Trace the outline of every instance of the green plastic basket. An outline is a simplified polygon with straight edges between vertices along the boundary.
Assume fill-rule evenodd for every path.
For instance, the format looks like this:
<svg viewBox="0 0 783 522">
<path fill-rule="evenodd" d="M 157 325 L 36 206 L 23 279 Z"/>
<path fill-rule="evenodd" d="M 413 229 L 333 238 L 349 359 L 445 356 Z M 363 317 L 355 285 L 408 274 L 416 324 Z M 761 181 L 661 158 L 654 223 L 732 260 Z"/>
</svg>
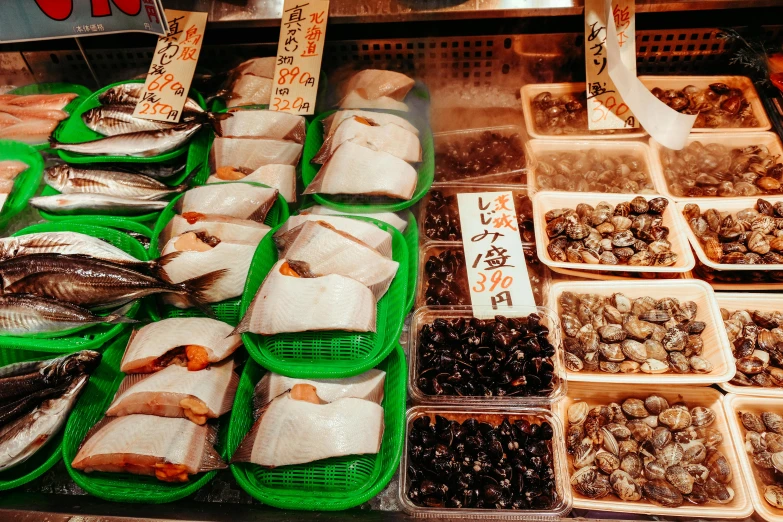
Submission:
<svg viewBox="0 0 783 522">
<path fill-rule="evenodd" d="M 45 83 L 31 84 L 17 88 L 9 92 L 9 94 L 24 95 L 48 94 L 74 93 L 78 95 L 62 109 L 69 114 L 73 114 L 74 110 L 80 105 L 83 100 L 91 94 L 91 90 L 84 86 L 76 84 L 55 82 L 57 83 Z M 49 148 L 49 142 L 40 144 L 32 145 L 36 150 L 44 150 Z"/>
<path fill-rule="evenodd" d="M 79 143 L 91 141 L 104 137 L 90 129 L 82 121 L 82 114 L 88 110 L 101 105 L 98 98 L 101 94 L 112 87 L 126 83 L 144 83 L 143 79 L 118 82 L 107 86 L 94 92 L 88 97 L 75 109 L 67 120 L 56 129 L 55 136 L 58 141 L 65 143 Z M 60 157 L 65 161 L 72 163 L 91 163 L 114 162 L 143 163 L 153 163 L 165 161 L 180 156 L 186 152 L 188 145 L 184 145 L 166 153 L 148 157 L 137 157 L 110 155 L 92 155 L 76 153 L 62 150 L 57 151 Z M 206 108 L 203 97 L 197 91 L 191 90 L 189 94 L 202 108 Z"/>
<path fill-rule="evenodd" d="M 382 361 L 399 341 L 406 311 L 408 284 L 408 253 L 404 238 L 394 227 L 373 219 L 357 216 L 355 218 L 370 222 L 392 235 L 392 258 L 400 264 L 397 273 L 387 292 L 377 303 L 376 332 L 358 333 L 335 331 L 301 332 L 266 336 L 250 333 L 242 334 L 244 344 L 250 354 L 259 364 L 272 371 L 286 376 L 302 378 L 342 378 L 356 375 L 374 367 Z M 273 240 L 276 227 L 262 239 L 253 259 L 241 301 L 241 317 L 244 315 L 268 272 L 278 260 L 278 252 Z"/>
<path fill-rule="evenodd" d="M 182 195 L 178 195 L 162 212 L 153 230 L 149 250 L 149 255 L 152 260 L 160 256 L 161 246 L 159 242 L 159 238 L 164 229 L 176 213 L 174 208 L 177 202 Z M 241 318 L 240 305 L 240 297 L 209 305 L 217 319 L 232 325 L 236 326 Z M 182 309 L 169 305 L 164 305 L 158 308 L 150 306 L 149 312 L 154 321 L 162 318 L 183 317 L 205 317 L 199 309 Z M 268 213 L 264 223 L 274 228 L 289 218 L 288 207 L 283 197 L 278 194 L 278 199 Z M 260 186 L 267 186 L 262 184 L 253 182 L 242 182 Z"/>
<path fill-rule="evenodd" d="M 74 216 L 68 223 L 76 224 L 80 224 L 105 227 L 116 229 L 122 232 L 131 232 L 142 235 L 151 240 L 153 233 L 151 228 L 141 223 L 121 217 L 109 216 Z"/>
<path fill-rule="evenodd" d="M 61 445 L 63 437 L 63 428 L 58 433 L 25 462 L 5 471 L 0 473 L 0 491 L 12 489 L 26 484 L 39 477 L 59 461 L 62 455 L 61 450 Z M 0 350 L 0 367 L 19 362 L 52 359 L 52 354 L 23 350 Z"/>
<path fill-rule="evenodd" d="M 28 168 L 16 177 L 13 187 L 0 212 L 0 229 L 5 228 L 13 217 L 17 215 L 26 208 L 29 200 L 36 192 L 41 182 L 44 163 L 40 154 L 33 146 L 14 141 L 0 140 L 0 161 L 7 160 L 18 160 L 27 164 Z"/>
<path fill-rule="evenodd" d="M 412 198 L 406 201 L 394 201 L 390 198 L 363 198 L 359 196 L 324 194 L 313 194 L 313 199 L 319 203 L 346 212 L 354 212 L 363 213 L 383 211 L 399 211 L 411 207 L 425 195 L 432 185 L 434 178 L 434 158 L 433 139 L 429 126 L 405 113 L 396 111 L 382 111 L 400 116 L 408 120 L 419 129 L 422 149 L 422 160 L 418 167 L 418 182 Z M 321 165 L 312 164 L 311 160 L 316 156 L 324 141 L 324 136 L 322 120 L 337 111 L 328 111 L 315 118 L 308 126 L 302 161 L 302 178 L 305 186 L 309 185 L 319 172 Z M 362 198 L 370 201 L 361 204 Z"/>
<path fill-rule="evenodd" d="M 408 288 L 406 304 L 406 313 L 410 312 L 413 308 L 416 296 L 418 275 L 419 249 L 419 240 L 418 225 L 412 212 L 407 211 L 405 217 L 408 223 L 402 235 L 405 240 L 408 250 Z"/>
<path fill-rule="evenodd" d="M 78 327 L 54 334 L 32 334 L 24 336 L 0 336 L 0 351 L 19 349 L 25 349 L 53 353 L 70 353 L 80 350 L 88 349 L 99 350 L 110 340 L 128 328 L 129 324 L 110 325 L 106 324 Z M 83 224 L 65 223 L 43 223 L 28 227 L 15 233 L 14 237 L 31 233 L 45 232 L 66 231 L 78 232 L 102 239 L 143 261 L 147 260 L 147 252 L 139 242 L 128 235 L 111 228 Z M 141 305 L 137 301 L 128 312 L 128 317 L 134 317 Z"/>
<path fill-rule="evenodd" d="M 386 372 L 384 391 L 384 431 L 379 453 L 374 455 L 360 455 L 332 458 L 305 464 L 268 469 L 251 463 L 231 463 L 231 469 L 240 487 L 253 497 L 268 505 L 285 509 L 330 511 L 348 509 L 362 504 L 378 494 L 389 482 L 395 473 L 399 464 L 404 443 L 406 394 L 405 385 L 406 363 L 402 348 L 397 344 L 391 354 L 376 366 Z M 253 424 L 252 401 L 254 388 L 265 371 L 252 361 L 248 361 L 240 380 L 231 416 L 228 438 L 230 453 L 234 452 Z"/>
<path fill-rule="evenodd" d="M 63 444 L 63 456 L 68 472 L 75 483 L 90 494 L 106 500 L 121 502 L 156 504 L 171 502 L 192 494 L 209 482 L 217 472 L 213 471 L 198 475 L 186 483 L 167 483 L 159 481 L 154 477 L 120 473 L 103 473 L 99 472 L 87 473 L 73 469 L 71 465 L 86 434 L 104 415 L 124 377 L 118 369 L 130 335 L 123 335 L 115 340 L 105 351 L 100 365 L 94 373 L 71 415 L 65 429 Z M 223 419 L 216 448 L 221 457 L 226 458 L 226 444 L 228 429 L 227 419 Z"/>
</svg>

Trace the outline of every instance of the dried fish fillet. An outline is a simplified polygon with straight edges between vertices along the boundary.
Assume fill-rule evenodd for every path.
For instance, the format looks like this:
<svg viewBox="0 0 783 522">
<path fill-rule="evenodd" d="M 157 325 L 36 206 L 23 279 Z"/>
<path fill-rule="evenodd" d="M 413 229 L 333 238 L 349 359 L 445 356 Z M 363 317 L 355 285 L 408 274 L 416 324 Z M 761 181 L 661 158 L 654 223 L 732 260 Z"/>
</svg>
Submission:
<svg viewBox="0 0 783 522">
<path fill-rule="evenodd" d="M 322 120 L 322 124 L 324 128 L 324 134 L 327 138 L 333 134 L 339 128 L 342 123 L 357 117 L 369 122 L 373 125 L 384 126 L 390 124 L 396 125 L 416 135 L 420 134 L 418 129 L 406 119 L 398 115 L 375 111 L 353 110 L 339 110 Z"/>
<path fill-rule="evenodd" d="M 376 250 L 386 257 L 391 259 L 392 253 L 392 235 L 369 222 L 348 217 L 310 214 L 301 214 L 290 217 L 280 228 L 275 235 L 275 241 L 279 249 L 285 252 L 287 248 L 295 239 L 305 223 L 312 221 L 320 221 L 328 224 L 336 230 L 348 234 Z"/>
<path fill-rule="evenodd" d="M 273 84 L 271 78 L 262 77 L 254 74 L 243 74 L 234 82 L 228 95 L 227 105 L 229 108 L 246 105 L 268 105 L 270 101 Z"/>
<path fill-rule="evenodd" d="M 257 245 L 272 228 L 264 224 L 254 221 L 213 214 L 203 214 L 195 212 L 191 212 L 181 215 L 175 215 L 165 228 L 159 239 L 160 244 L 166 245 L 171 238 L 192 231 L 201 231 L 218 238 L 222 241 L 252 243 Z M 2 250 L 2 240 L 0 240 L 0 253 Z"/>
<path fill-rule="evenodd" d="M 394 124 L 390 124 L 379 126 L 371 123 L 359 117 L 355 117 L 343 122 L 334 133 L 327 137 L 318 153 L 312 160 L 315 163 L 321 164 L 328 160 L 339 146 L 348 141 L 358 144 L 371 149 L 388 153 L 410 163 L 421 162 L 422 151 L 418 136 Z"/>
<path fill-rule="evenodd" d="M 233 74 L 243 75 L 250 74 L 270 79 L 273 77 L 276 64 L 276 57 L 272 56 L 268 57 L 258 57 L 249 59 L 241 63 L 230 72 Z"/>
<path fill-rule="evenodd" d="M 293 141 L 300 144 L 304 142 L 305 134 L 305 117 L 278 111 L 260 110 L 251 110 L 246 110 L 229 111 L 230 117 L 220 122 L 219 126 L 221 136 L 229 138 L 238 137 L 276 139 Z"/>
<path fill-rule="evenodd" d="M 376 69 L 365 69 L 354 74 L 346 83 L 342 92 L 346 92 L 358 91 L 365 99 L 374 100 L 383 97 L 387 97 L 401 102 L 416 83 L 413 79 L 401 73 L 386 70 Z"/>
<path fill-rule="evenodd" d="M 336 379 L 301 379 L 288 377 L 271 372 L 266 372 L 255 387 L 254 400 L 259 409 L 280 395 L 290 390 L 297 384 L 306 384 L 314 387 L 319 398 L 325 402 L 333 402 L 339 399 L 349 397 L 361 399 L 381 404 L 384 394 L 385 372 L 377 369 L 371 369 L 361 374 L 351 377 Z"/>
<path fill-rule="evenodd" d="M 409 107 L 405 103 L 392 98 L 383 96 L 375 99 L 367 99 L 360 91 L 350 91 L 339 103 L 340 109 L 370 109 L 393 110 L 403 112 L 409 112 Z"/>
<path fill-rule="evenodd" d="M 213 171 L 225 166 L 248 169 L 252 171 L 269 164 L 297 165 L 301 155 L 302 145 L 292 141 L 250 138 L 234 138 L 216 137 L 210 151 L 210 164 Z"/>
<path fill-rule="evenodd" d="M 259 222 L 263 222 L 270 210 L 277 200 L 278 190 L 270 188 L 257 186 L 239 182 L 210 184 L 188 190 L 180 199 L 175 206 L 177 213 L 184 215 L 191 212 L 216 214 Z"/>
<path fill-rule="evenodd" d="M 217 170 L 217 172 L 208 178 L 207 183 L 213 183 L 227 181 L 240 181 L 261 183 L 277 189 L 287 202 L 296 202 L 296 167 L 289 165 L 270 164 L 260 167 L 251 173 L 246 175 L 242 172 L 229 167 L 223 167 Z"/>
<path fill-rule="evenodd" d="M 351 216 L 353 215 L 372 218 L 386 223 L 392 226 L 402 233 L 408 227 L 408 221 L 396 213 L 392 212 L 351 213 L 345 212 L 321 205 L 316 205 L 300 210 L 300 214 Z"/>
</svg>

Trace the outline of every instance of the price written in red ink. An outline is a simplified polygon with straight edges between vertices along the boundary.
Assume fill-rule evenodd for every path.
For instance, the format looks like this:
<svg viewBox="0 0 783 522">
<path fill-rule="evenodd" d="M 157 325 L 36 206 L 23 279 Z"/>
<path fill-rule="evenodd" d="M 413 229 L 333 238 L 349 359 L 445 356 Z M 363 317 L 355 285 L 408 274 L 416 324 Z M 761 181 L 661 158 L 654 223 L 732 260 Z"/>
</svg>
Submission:
<svg viewBox="0 0 783 522">
<path fill-rule="evenodd" d="M 490 286 L 486 285 L 487 277 L 483 272 L 479 273 L 479 279 L 473 287 L 474 292 L 483 292 L 488 289 L 491 293 L 499 286 L 503 289 L 509 288 L 513 283 L 513 276 L 503 276 L 502 270 L 495 270 L 489 278 Z"/>
<path fill-rule="evenodd" d="M 625 127 L 635 127 L 635 119 L 633 115 L 628 114 L 630 110 L 628 106 L 623 102 L 619 103 L 615 96 L 610 95 L 604 98 L 600 97 L 589 98 L 591 104 L 590 117 L 591 121 L 596 122 L 606 121 L 609 115 L 613 114 L 625 122 Z"/>
</svg>

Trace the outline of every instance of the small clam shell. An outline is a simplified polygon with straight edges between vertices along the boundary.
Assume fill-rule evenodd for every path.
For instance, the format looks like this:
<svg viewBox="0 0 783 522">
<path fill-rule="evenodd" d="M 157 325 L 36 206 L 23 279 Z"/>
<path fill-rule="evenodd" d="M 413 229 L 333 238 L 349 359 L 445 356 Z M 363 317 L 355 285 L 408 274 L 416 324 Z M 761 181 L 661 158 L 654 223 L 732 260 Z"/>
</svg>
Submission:
<svg viewBox="0 0 783 522">
<path fill-rule="evenodd" d="M 720 451 L 710 448 L 707 452 L 707 457 L 704 462 L 704 465 L 710 469 L 710 477 L 723 484 L 728 484 L 731 480 L 733 475 L 728 460 Z M 774 463 L 774 454 L 773 456 L 773 465 Z"/>
<path fill-rule="evenodd" d="M 783 435 L 783 418 L 778 414 L 771 412 L 765 412 L 761 414 L 761 418 L 764 424 L 768 429 L 768 430 L 780 435 Z"/>
<path fill-rule="evenodd" d="M 629 439 L 631 437 L 631 433 L 627 426 L 622 424 L 614 423 L 610 423 L 603 428 L 607 429 L 617 441 L 621 441 Z"/>
<path fill-rule="evenodd" d="M 761 417 L 751 412 L 744 412 L 740 411 L 738 414 L 743 425 L 746 429 L 751 431 L 755 431 L 759 433 L 764 433 L 766 430 L 764 423 L 761 418 Z"/>
<path fill-rule="evenodd" d="M 658 302 L 653 298 L 649 296 L 645 296 L 636 299 L 633 301 L 633 305 L 631 311 L 634 315 L 638 316 L 656 308 Z"/>
<path fill-rule="evenodd" d="M 589 409 L 589 406 L 586 402 L 580 401 L 572 404 L 568 409 L 567 415 L 569 424 L 572 425 L 576 424 L 577 425 L 582 424 L 586 420 Z"/>
<path fill-rule="evenodd" d="M 688 333 L 678 328 L 672 328 L 668 330 L 666 335 L 662 341 L 664 348 L 668 351 L 681 351 L 685 349 L 688 339 Z"/>
<path fill-rule="evenodd" d="M 766 451 L 767 447 L 767 441 L 760 433 L 753 431 L 745 431 L 745 448 L 748 453 L 756 453 Z M 781 451 L 779 449 L 773 451 Z"/>
<path fill-rule="evenodd" d="M 707 480 L 704 486 L 710 501 L 723 504 L 731 502 L 734 497 L 734 493 L 733 489 L 719 482 L 710 476 Z"/>
<path fill-rule="evenodd" d="M 615 470 L 619 469 L 620 463 L 620 459 L 615 455 L 607 451 L 602 451 L 597 454 L 595 461 L 595 465 L 603 472 L 609 475 Z"/>
<path fill-rule="evenodd" d="M 617 324 L 606 324 L 598 329 L 598 333 L 602 340 L 607 343 L 617 343 L 622 341 L 626 338 L 627 334 L 621 326 Z"/>
<path fill-rule="evenodd" d="M 625 400 L 622 404 L 622 408 L 624 413 L 631 417 L 640 419 L 648 416 L 649 412 L 645 409 L 644 401 L 634 398 L 630 398 Z"/>
<path fill-rule="evenodd" d="M 699 428 L 693 430 L 696 436 L 695 439 L 701 441 L 705 446 L 710 447 L 715 447 L 723 441 L 723 436 L 720 431 L 716 430 L 712 428 Z"/>
<path fill-rule="evenodd" d="M 756 466 L 765 469 L 774 469 L 774 464 L 772 458 L 773 453 L 766 451 L 760 451 L 753 454 L 752 459 Z"/>
<path fill-rule="evenodd" d="M 779 509 L 783 509 L 783 487 L 776 485 L 767 485 L 764 489 L 764 499 L 772 506 Z"/>
<path fill-rule="evenodd" d="M 644 469 L 644 475 L 647 480 L 664 479 L 665 475 L 666 468 L 662 464 L 655 460 L 651 460 L 645 464 Z"/>
<path fill-rule="evenodd" d="M 656 456 L 659 461 L 665 468 L 678 464 L 682 461 L 684 454 L 684 450 L 681 444 L 674 442 L 665 446 L 656 452 Z"/>
<path fill-rule="evenodd" d="M 622 470 L 618 469 L 611 473 L 610 478 L 610 483 L 615 493 L 621 500 L 634 502 L 640 500 L 642 495 L 641 489 L 634 480 L 630 474 Z"/>
<path fill-rule="evenodd" d="M 691 420 L 691 425 L 697 428 L 710 426 L 714 421 L 716 417 L 714 411 L 709 408 L 699 406 L 693 408 L 690 410 Z"/>
<path fill-rule="evenodd" d="M 568 371 L 577 372 L 582 371 L 584 367 L 582 360 L 577 356 L 568 352 L 564 352 L 564 362 L 565 366 Z"/>
<path fill-rule="evenodd" d="M 692 370 L 696 373 L 708 373 L 712 372 L 713 368 L 713 364 L 708 360 L 700 356 L 694 355 L 689 358 L 689 363 Z"/>
<path fill-rule="evenodd" d="M 655 449 L 658 450 L 664 447 L 669 444 L 672 440 L 672 433 L 668 428 L 664 427 L 655 428 L 651 439 L 650 439 Z"/>
<path fill-rule="evenodd" d="M 561 322 L 563 329 L 567 336 L 572 337 L 576 337 L 582 327 L 582 323 L 581 322 L 575 313 L 565 312 L 561 315 Z"/>
<path fill-rule="evenodd" d="M 771 454 L 771 462 L 774 468 L 779 472 L 783 472 L 783 452 L 776 452 Z"/>
<path fill-rule="evenodd" d="M 689 473 L 693 477 L 696 484 L 704 485 L 709 476 L 709 469 L 705 466 L 701 464 L 692 464 L 687 464 L 686 469 Z"/>
<path fill-rule="evenodd" d="M 690 475 L 686 469 L 678 465 L 674 465 L 668 468 L 667 468 L 665 476 L 667 481 L 676 488 L 683 494 L 690 494 L 692 490 L 695 481 L 693 476 Z"/>
<path fill-rule="evenodd" d="M 656 359 L 662 361 L 667 361 L 668 353 L 664 348 L 661 342 L 657 341 L 653 339 L 648 339 L 643 342 L 646 350 L 647 359 Z"/>
<path fill-rule="evenodd" d="M 620 373 L 620 367 L 618 362 L 607 361 L 601 360 L 599 363 L 599 370 L 608 373 Z"/>
<path fill-rule="evenodd" d="M 685 446 L 685 453 L 682 460 L 687 463 L 700 464 L 706 459 L 707 453 L 707 449 L 705 445 L 700 442 L 694 441 Z"/>
<path fill-rule="evenodd" d="M 646 498 L 651 502 L 660 506 L 672 508 L 681 506 L 684 501 L 682 494 L 675 488 L 665 480 L 655 479 L 645 483 L 643 487 L 643 492 Z"/>
<path fill-rule="evenodd" d="M 637 341 L 631 339 L 627 339 L 622 342 L 620 346 L 623 353 L 630 360 L 640 363 L 644 363 L 647 359 L 647 351 L 644 345 Z"/>
<path fill-rule="evenodd" d="M 768 432 L 763 435 L 767 450 L 768 449 L 772 452 L 783 452 L 783 436 L 772 432 Z"/>
<path fill-rule="evenodd" d="M 633 453 L 637 452 L 639 448 L 639 443 L 635 440 L 631 439 L 629 440 L 619 441 L 620 455 L 622 456 L 628 453 Z"/>
<path fill-rule="evenodd" d="M 637 478 L 641 476 L 643 469 L 643 463 L 640 457 L 637 453 L 626 453 L 621 457 L 619 470 L 620 469 L 624 471 L 634 478 Z"/>
<path fill-rule="evenodd" d="M 581 443 L 573 449 L 573 464 L 575 468 L 580 468 L 588 466 L 591 466 L 595 459 L 596 455 L 596 451 L 591 443 Z"/>
<path fill-rule="evenodd" d="M 608 304 L 604 307 L 603 311 L 603 315 L 608 324 L 621 325 L 623 320 L 623 316 L 616 307 Z"/>
<path fill-rule="evenodd" d="M 637 340 L 642 341 L 650 337 L 653 333 L 654 329 L 654 325 L 645 321 L 643 321 L 633 316 L 629 316 L 622 325 L 630 338 Z"/>
<path fill-rule="evenodd" d="M 639 319 L 644 321 L 656 323 L 665 323 L 671 318 L 671 314 L 666 310 L 653 309 L 647 311 L 639 316 Z"/>
<path fill-rule="evenodd" d="M 570 481 L 575 491 L 584 496 L 590 498 L 601 498 L 608 495 L 613 491 L 606 475 L 599 473 L 597 467 L 591 466 L 578 469 L 572 474 Z"/>
<path fill-rule="evenodd" d="M 603 436 L 603 448 L 611 453 L 615 455 L 619 455 L 619 445 L 617 441 L 611 431 L 605 427 L 601 429 Z"/>
<path fill-rule="evenodd" d="M 626 360 L 619 364 L 619 368 L 621 373 L 639 373 L 641 365 L 638 362 Z"/>
<path fill-rule="evenodd" d="M 668 362 L 670 367 L 674 372 L 679 373 L 688 373 L 690 370 L 690 364 L 687 357 L 685 356 L 683 352 L 673 351 L 668 354 Z"/>
<path fill-rule="evenodd" d="M 570 453 L 579 445 L 584 438 L 584 433 L 583 424 L 571 424 L 566 431 L 566 445 L 569 452 Z"/>
<path fill-rule="evenodd" d="M 623 294 L 619 293 L 614 293 L 611 298 L 611 303 L 621 314 L 625 314 L 630 312 L 632 307 L 632 300 Z"/>
<path fill-rule="evenodd" d="M 655 374 L 664 373 L 669 371 L 669 366 L 667 363 L 657 359 L 648 359 L 641 365 L 640 370 L 644 373 Z"/>
<path fill-rule="evenodd" d="M 658 427 L 658 420 L 657 416 L 653 415 L 649 415 L 641 420 L 647 424 L 649 426 L 654 429 Z"/>
<path fill-rule="evenodd" d="M 646 398 L 644 402 L 646 408 L 651 414 L 656 415 L 660 414 L 664 410 L 669 408 L 669 404 L 667 400 L 663 397 L 659 395 L 651 395 Z"/>
<path fill-rule="evenodd" d="M 674 431 L 682 430 L 691 426 L 692 419 L 690 413 L 684 409 L 674 407 L 670 407 L 659 414 L 659 422 Z"/>
<path fill-rule="evenodd" d="M 653 429 L 641 419 L 635 419 L 628 421 L 627 426 L 629 429 L 633 438 L 638 442 L 642 442 L 651 438 L 653 434 Z"/>
</svg>

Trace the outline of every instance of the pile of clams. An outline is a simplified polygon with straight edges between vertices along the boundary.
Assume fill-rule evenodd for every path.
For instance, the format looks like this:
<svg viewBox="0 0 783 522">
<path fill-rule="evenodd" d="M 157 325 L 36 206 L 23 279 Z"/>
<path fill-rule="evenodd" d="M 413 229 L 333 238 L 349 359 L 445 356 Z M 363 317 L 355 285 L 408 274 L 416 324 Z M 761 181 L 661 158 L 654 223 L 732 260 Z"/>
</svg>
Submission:
<svg viewBox="0 0 783 522">
<path fill-rule="evenodd" d="M 783 509 L 783 416 L 773 412 L 764 412 L 759 415 L 751 412 L 737 412 L 741 422 L 746 429 L 745 438 L 745 449 L 751 456 L 752 461 L 758 469 L 760 479 L 764 485 L 763 497 L 772 506 L 779 509 Z"/>
<path fill-rule="evenodd" d="M 732 312 L 721 307 L 721 312 L 727 334 L 731 343 L 736 365 L 736 372 L 730 383 L 737 386 L 783 387 L 783 312 L 778 311 L 770 312 L 755 310 L 740 310 Z"/>
<path fill-rule="evenodd" d="M 683 210 L 683 214 L 694 234 L 698 239 L 706 256 L 715 263 L 748 265 L 777 264 L 783 263 L 783 202 L 773 204 L 766 200 L 758 199 L 755 208 L 746 208 L 735 213 L 721 212 L 713 208 L 702 212 L 698 204 L 687 204 Z"/>
<path fill-rule="evenodd" d="M 643 399 L 629 398 L 622 402 L 592 407 L 585 402 L 575 402 L 568 409 L 567 447 L 575 470 L 571 477 L 571 484 L 576 492 L 588 498 L 597 499 L 613 495 L 621 500 L 633 502 L 643 500 L 668 508 L 675 508 L 684 504 L 729 503 L 735 494 L 731 487 L 732 471 L 728 460 L 719 449 L 723 439 L 722 433 L 711 427 L 717 416 L 712 409 L 700 406 L 692 407 L 680 402 L 671 404 L 662 396 L 651 395 Z"/>
<path fill-rule="evenodd" d="M 753 112 L 751 105 L 740 89 L 733 88 L 724 83 L 714 83 L 705 88 L 701 88 L 691 85 L 686 86 L 680 90 L 655 87 L 651 89 L 652 94 L 671 108 L 685 114 L 698 115 L 694 124 L 694 128 L 728 128 L 757 127 L 759 123 Z"/>
<path fill-rule="evenodd" d="M 562 152 L 546 153 L 540 155 L 536 167 L 536 182 L 540 190 L 557 190 L 575 192 L 591 192 L 650 194 L 656 193 L 643 159 L 639 155 L 629 154 L 605 153 L 597 149 Z"/>
<path fill-rule="evenodd" d="M 696 320 L 697 306 L 693 301 L 682 302 L 672 297 L 657 299 L 648 296 L 632 299 L 619 292 L 609 296 L 564 292 L 558 299 L 562 327 L 564 332 L 565 366 L 570 371 L 600 371 L 612 373 L 709 373 L 713 368 L 712 362 L 701 356 L 704 346 L 701 335 L 706 327 L 705 322 Z"/>
<path fill-rule="evenodd" d="M 414 504 L 425 507 L 550 510 L 557 500 L 556 483 L 552 447 L 553 428 L 548 422 L 523 419 L 511 421 L 506 417 L 501 422 L 472 418 L 459 422 L 436 415 L 434 424 L 428 415 L 415 418 L 408 437 L 408 474 L 411 480 L 407 495 Z"/>
<path fill-rule="evenodd" d="M 436 145 L 435 156 L 435 180 L 439 182 L 448 181 L 462 181 L 488 175 L 508 173 L 508 181 L 525 182 L 525 174 L 520 172 L 526 165 L 524 148 L 521 136 L 515 132 L 509 135 L 498 132 L 488 130 L 475 137 L 459 138 L 453 139 L 445 143 L 440 142 Z"/>
<path fill-rule="evenodd" d="M 583 134 L 588 131 L 587 110 L 587 96 L 585 91 L 564 94 L 560 96 L 554 95 L 550 92 L 546 91 L 535 96 L 531 103 L 534 123 L 537 130 L 542 134 L 557 135 Z M 633 132 L 639 130 L 633 129 L 608 129 L 591 131 L 590 134 L 609 134 Z"/>
<path fill-rule="evenodd" d="M 546 251 L 554 261 L 576 263 L 641 266 L 671 266 L 677 262 L 678 255 L 671 250 L 671 244 L 667 239 L 670 230 L 663 223 L 663 215 L 668 204 L 668 199 L 659 197 L 648 200 L 638 195 L 633 200 L 614 205 L 601 201 L 594 207 L 586 203 L 580 203 L 576 209 L 562 208 L 549 210 L 545 215 L 547 236 L 551 239 Z"/>
</svg>

